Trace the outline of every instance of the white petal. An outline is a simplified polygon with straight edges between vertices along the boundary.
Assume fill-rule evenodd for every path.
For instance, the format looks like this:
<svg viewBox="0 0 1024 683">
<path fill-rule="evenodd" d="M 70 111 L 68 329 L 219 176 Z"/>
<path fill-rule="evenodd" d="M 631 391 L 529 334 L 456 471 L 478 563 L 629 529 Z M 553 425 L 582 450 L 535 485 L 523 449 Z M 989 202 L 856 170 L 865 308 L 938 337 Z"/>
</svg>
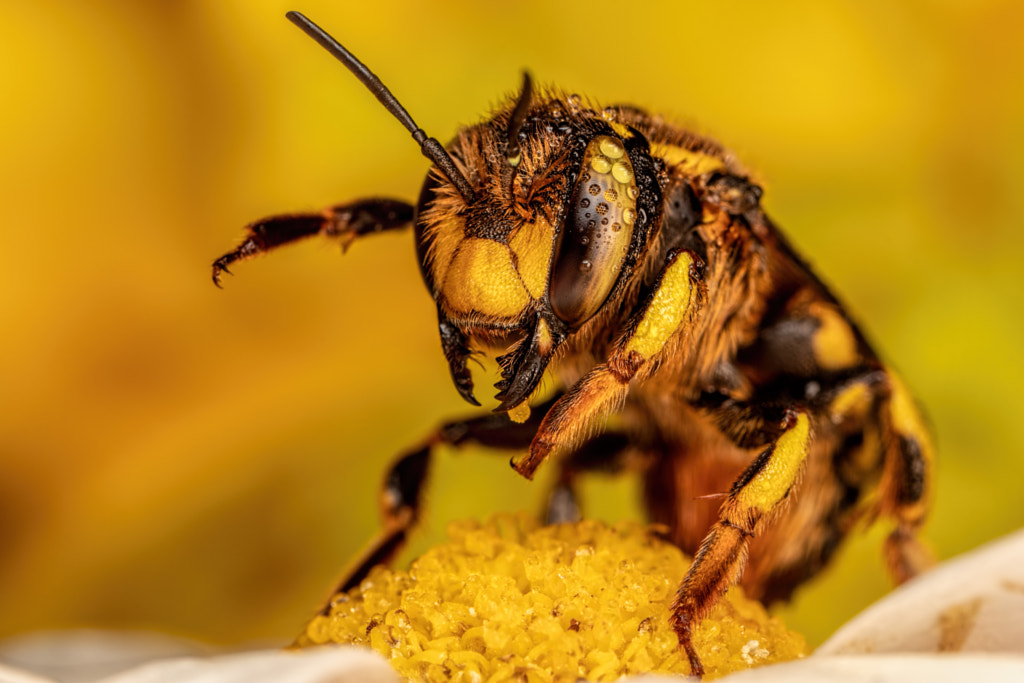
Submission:
<svg viewBox="0 0 1024 683">
<path fill-rule="evenodd" d="M 295 651 L 259 651 L 203 658 L 180 658 L 156 662 L 104 679 L 101 683 L 339 683 L 401 683 L 397 673 L 383 658 L 366 648 L 350 647 L 324 647 Z"/>
<path fill-rule="evenodd" d="M 1024 531 L 1019 531 L 948 562 L 906 584 L 870 607 L 842 627 L 815 652 L 815 656 L 877 652 L 1008 652 L 1024 654 Z"/>
</svg>

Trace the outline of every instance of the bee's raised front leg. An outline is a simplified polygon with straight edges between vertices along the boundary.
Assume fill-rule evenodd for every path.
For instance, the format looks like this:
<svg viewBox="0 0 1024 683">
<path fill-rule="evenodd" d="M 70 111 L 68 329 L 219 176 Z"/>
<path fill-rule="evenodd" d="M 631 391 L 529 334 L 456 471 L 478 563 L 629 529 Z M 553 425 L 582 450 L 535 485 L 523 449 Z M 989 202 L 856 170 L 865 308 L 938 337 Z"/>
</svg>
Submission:
<svg viewBox="0 0 1024 683">
<path fill-rule="evenodd" d="M 221 273 L 230 273 L 228 266 L 237 261 L 246 259 L 300 239 L 318 234 L 339 240 L 345 249 L 357 238 L 368 234 L 403 228 L 411 224 L 414 208 L 404 201 L 374 198 L 329 207 L 320 212 L 278 215 L 259 220 L 246 226 L 246 237 L 238 247 L 215 260 L 212 266 L 212 279 L 219 288 Z"/>
</svg>

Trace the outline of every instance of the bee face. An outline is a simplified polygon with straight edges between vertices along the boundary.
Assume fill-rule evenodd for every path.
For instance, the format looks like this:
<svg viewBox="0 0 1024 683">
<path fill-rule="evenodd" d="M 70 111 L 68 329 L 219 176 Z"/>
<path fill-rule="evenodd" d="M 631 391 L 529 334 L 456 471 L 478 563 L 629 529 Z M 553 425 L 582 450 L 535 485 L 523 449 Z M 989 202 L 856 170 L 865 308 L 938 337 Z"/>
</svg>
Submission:
<svg viewBox="0 0 1024 683">
<path fill-rule="evenodd" d="M 656 185 L 646 142 L 639 133 L 592 110 L 579 107 L 572 99 L 547 94 L 532 105 L 515 136 L 518 148 L 514 165 L 505 153 L 512 120 L 512 106 L 482 124 L 462 130 L 450 148 L 454 159 L 474 187 L 474 200 L 469 203 L 443 174 L 433 172 L 425 182 L 417 208 L 416 239 L 422 274 L 438 305 L 442 325 L 457 327 L 467 338 L 486 343 L 518 341 L 518 348 L 535 346 L 529 364 L 546 363 L 561 342 L 595 316 L 629 280 L 648 240 L 647 218 L 657 208 Z M 534 389 L 539 374 L 523 389 L 522 399 Z"/>
</svg>

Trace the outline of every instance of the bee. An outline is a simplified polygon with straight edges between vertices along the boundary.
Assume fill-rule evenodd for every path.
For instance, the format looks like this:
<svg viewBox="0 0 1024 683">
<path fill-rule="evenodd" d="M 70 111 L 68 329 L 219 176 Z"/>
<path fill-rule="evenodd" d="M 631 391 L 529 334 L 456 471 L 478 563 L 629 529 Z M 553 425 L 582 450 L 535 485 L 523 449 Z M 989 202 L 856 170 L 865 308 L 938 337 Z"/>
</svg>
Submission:
<svg viewBox="0 0 1024 683">
<path fill-rule="evenodd" d="M 456 390 L 466 401 L 479 407 L 467 362 L 475 352 L 498 349 L 497 410 L 446 424 L 394 462 L 380 495 L 384 528 L 338 590 L 358 585 L 372 566 L 392 558 L 417 520 L 432 453 L 440 446 L 478 445 L 512 451 L 511 467 L 527 479 L 549 458 L 559 470 L 547 511 L 552 522 L 578 517 L 576 482 L 584 471 L 640 470 L 649 519 L 667 529 L 668 538 L 695 558 L 674 598 L 671 621 L 695 675 L 704 673 L 691 641 L 694 627 L 735 583 L 766 604 L 782 600 L 825 566 L 857 521 L 884 521 L 891 529 L 883 545 L 887 565 L 896 582 L 904 581 L 930 565 L 930 554 L 918 536 L 929 506 L 935 452 L 922 416 L 900 378 L 883 363 L 843 307 L 763 212 L 760 189 L 737 159 L 718 143 L 634 106 L 596 107 L 571 94 L 535 90 L 527 73 L 518 93 L 480 124 L 461 128 L 448 146 L 425 134 L 378 78 L 339 43 L 301 14 L 286 15 L 345 65 L 409 131 L 432 164 L 416 202 L 375 198 L 352 201 L 317 212 L 274 216 L 251 223 L 240 246 L 213 262 L 214 283 L 236 262 L 313 235 L 333 238 L 345 246 L 367 235 L 412 227 L 421 274 L 437 308 L 441 347 Z M 546 375 L 555 387 L 554 397 L 540 401 L 538 387 Z"/>
</svg>

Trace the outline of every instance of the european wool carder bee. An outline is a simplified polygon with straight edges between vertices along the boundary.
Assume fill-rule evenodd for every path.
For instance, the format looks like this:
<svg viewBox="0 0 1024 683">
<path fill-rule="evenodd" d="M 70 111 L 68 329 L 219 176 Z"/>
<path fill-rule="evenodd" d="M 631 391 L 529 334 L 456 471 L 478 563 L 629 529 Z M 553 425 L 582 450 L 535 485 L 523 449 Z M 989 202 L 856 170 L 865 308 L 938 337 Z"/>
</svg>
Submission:
<svg viewBox="0 0 1024 683">
<path fill-rule="evenodd" d="M 761 190 L 735 158 L 719 144 L 633 106 L 598 107 L 551 89 L 536 93 L 526 73 L 520 92 L 481 123 L 460 129 L 447 147 L 426 136 L 378 78 L 341 45 L 302 15 L 287 16 L 344 63 L 409 131 L 433 164 L 416 202 L 363 198 L 316 213 L 279 215 L 250 224 L 242 244 L 213 263 L 214 282 L 235 262 L 315 234 L 337 239 L 344 245 L 369 234 L 412 227 L 422 276 L 437 306 L 441 346 L 458 393 L 477 406 L 467 361 L 476 351 L 501 349 L 496 412 L 445 424 L 391 467 L 382 494 L 384 529 L 339 590 L 359 584 L 371 567 L 392 558 L 418 517 L 423 485 L 434 448 L 472 443 L 516 451 L 511 466 L 528 479 L 550 457 L 560 471 L 547 513 L 554 520 L 577 516 L 575 482 L 587 470 L 641 469 L 649 518 L 668 529 L 668 538 L 696 557 L 674 599 L 672 622 L 696 675 L 703 670 L 690 641 L 693 628 L 731 585 L 740 582 L 748 594 L 767 603 L 787 598 L 797 586 L 820 571 L 857 520 L 882 518 L 893 527 L 884 545 L 887 564 L 897 582 L 914 575 L 929 563 L 929 553 L 917 537 L 928 507 L 934 455 L 929 434 L 904 384 L 881 362 L 858 327 L 761 209 Z M 545 373 L 556 388 L 553 398 L 528 405 Z"/>
</svg>

